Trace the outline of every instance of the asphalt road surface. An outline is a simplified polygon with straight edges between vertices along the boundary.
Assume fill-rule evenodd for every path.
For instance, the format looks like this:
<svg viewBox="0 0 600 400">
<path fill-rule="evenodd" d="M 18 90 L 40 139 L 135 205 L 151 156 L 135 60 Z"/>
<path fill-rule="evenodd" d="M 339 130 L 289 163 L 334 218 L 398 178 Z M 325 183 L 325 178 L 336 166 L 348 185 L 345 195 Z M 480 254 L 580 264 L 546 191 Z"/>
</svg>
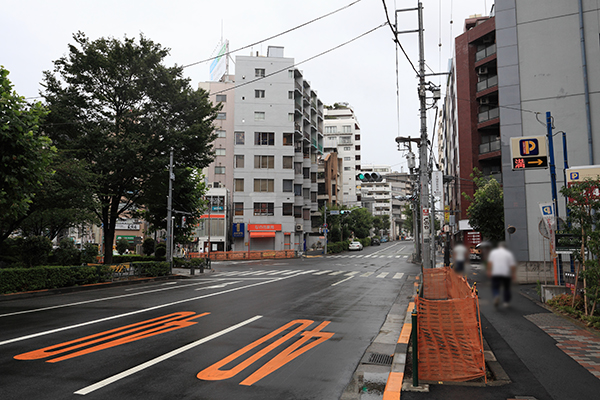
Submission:
<svg viewBox="0 0 600 400">
<path fill-rule="evenodd" d="M 213 263 L 214 273 L 198 274 L 194 278 L 0 302 L 0 387 L 3 399 L 61 399 L 68 398 L 117 399 L 338 399 L 347 385 L 365 350 L 377 334 L 402 286 L 418 273 L 418 266 L 406 263 L 413 246 L 411 242 L 391 242 L 359 252 L 316 258 Z"/>
</svg>

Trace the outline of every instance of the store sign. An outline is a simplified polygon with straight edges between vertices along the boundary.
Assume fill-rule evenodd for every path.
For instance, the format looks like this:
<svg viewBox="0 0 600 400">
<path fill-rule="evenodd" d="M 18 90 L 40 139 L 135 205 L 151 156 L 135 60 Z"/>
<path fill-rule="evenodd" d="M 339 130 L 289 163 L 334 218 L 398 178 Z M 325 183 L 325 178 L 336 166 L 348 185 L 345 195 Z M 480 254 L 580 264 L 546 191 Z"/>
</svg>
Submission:
<svg viewBox="0 0 600 400">
<path fill-rule="evenodd" d="M 433 171 L 432 174 L 432 180 L 431 184 L 432 190 L 432 195 L 437 198 L 442 198 L 443 196 L 443 172 L 441 171 Z"/>
<path fill-rule="evenodd" d="M 236 238 L 243 238 L 245 234 L 245 229 L 244 231 L 245 224 L 243 223 L 234 223 L 232 229 L 232 236 Z"/>
<path fill-rule="evenodd" d="M 248 224 L 248 230 L 251 231 L 281 231 L 282 229 L 282 225 L 280 224 Z"/>
<path fill-rule="evenodd" d="M 429 208 L 423 208 L 422 211 L 422 221 L 423 229 L 422 231 L 423 237 L 428 237 L 430 234 L 430 212 Z"/>
<path fill-rule="evenodd" d="M 121 222 L 117 222 L 115 226 L 115 230 L 140 230 L 140 224 L 132 223 Z"/>
</svg>

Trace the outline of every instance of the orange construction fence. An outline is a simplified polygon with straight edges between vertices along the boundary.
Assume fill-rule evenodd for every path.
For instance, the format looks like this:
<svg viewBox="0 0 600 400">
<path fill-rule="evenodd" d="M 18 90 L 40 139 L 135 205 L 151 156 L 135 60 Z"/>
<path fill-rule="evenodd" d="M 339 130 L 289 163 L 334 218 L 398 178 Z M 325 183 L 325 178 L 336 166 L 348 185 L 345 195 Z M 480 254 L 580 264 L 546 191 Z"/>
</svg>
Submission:
<svg viewBox="0 0 600 400">
<path fill-rule="evenodd" d="M 271 250 L 267 250 L 263 251 L 238 251 L 216 252 L 210 252 L 210 260 L 247 260 L 287 258 L 294 258 L 296 254 L 295 250 L 281 250 L 277 251 Z M 191 252 L 187 254 L 189 258 L 207 258 L 209 253 Z"/>
<path fill-rule="evenodd" d="M 449 268 L 424 269 L 423 278 L 423 289 L 415 302 L 418 314 L 418 372 L 420 379 L 431 381 L 468 381 L 485 376 L 485 365 L 478 299 L 475 288 L 470 286 L 464 277 L 461 277 Z"/>
</svg>

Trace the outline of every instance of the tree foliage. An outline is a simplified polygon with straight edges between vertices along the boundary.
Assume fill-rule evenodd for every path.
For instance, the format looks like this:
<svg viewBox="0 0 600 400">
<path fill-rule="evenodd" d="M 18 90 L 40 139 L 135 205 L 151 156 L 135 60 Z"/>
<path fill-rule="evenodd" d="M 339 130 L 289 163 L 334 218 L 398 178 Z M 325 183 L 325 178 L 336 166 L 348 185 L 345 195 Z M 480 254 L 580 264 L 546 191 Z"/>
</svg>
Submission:
<svg viewBox="0 0 600 400">
<path fill-rule="evenodd" d="M 469 219 L 469 223 L 474 230 L 480 232 L 483 238 L 492 242 L 497 243 L 504 240 L 504 213 L 503 190 L 499 183 L 493 178 L 488 179 L 481 176 L 480 171 L 475 168 L 472 177 L 477 188 L 472 198 L 463 193 L 464 197 L 471 202 L 467 210 L 467 215 Z"/>
<path fill-rule="evenodd" d="M 212 106 L 205 91 L 192 89 L 188 79 L 184 79 L 181 66 L 165 67 L 164 60 L 170 51 L 141 35 L 137 41 L 133 38 L 102 38 L 92 41 L 80 32 L 73 36 L 75 43 L 69 46 L 68 54 L 54 62 L 54 70 L 44 72 L 45 98 L 51 111 L 47 131 L 59 149 L 68 150 L 72 158 L 85 161 L 89 172 L 94 174 L 96 183 L 94 191 L 97 203 L 93 210 L 103 224 L 105 243 L 113 243 L 116 219 L 142 206 L 142 199 L 152 188 L 152 177 L 157 174 L 163 174 L 168 163 L 170 148 L 175 149 L 175 168 L 203 168 L 212 161 L 213 124 L 218 108 Z M 112 251 L 106 251 L 105 263 L 112 262 Z M 163 197 L 165 208 L 167 192 L 163 192 Z"/>
<path fill-rule="evenodd" d="M 19 225 L 26 216 L 35 195 L 47 178 L 52 175 L 52 170 L 48 168 L 55 150 L 50 139 L 41 133 L 40 125 L 48 111 L 38 102 L 30 105 L 13 90 L 13 86 L 8 78 L 9 72 L 0 65 L 0 219 L 0 245 Z"/>
<path fill-rule="evenodd" d="M 403 208 L 402 214 L 403 214 L 405 218 L 404 221 L 403 226 L 406 231 L 411 235 L 413 234 L 413 212 L 410 206 L 410 204 L 405 204 Z"/>
</svg>

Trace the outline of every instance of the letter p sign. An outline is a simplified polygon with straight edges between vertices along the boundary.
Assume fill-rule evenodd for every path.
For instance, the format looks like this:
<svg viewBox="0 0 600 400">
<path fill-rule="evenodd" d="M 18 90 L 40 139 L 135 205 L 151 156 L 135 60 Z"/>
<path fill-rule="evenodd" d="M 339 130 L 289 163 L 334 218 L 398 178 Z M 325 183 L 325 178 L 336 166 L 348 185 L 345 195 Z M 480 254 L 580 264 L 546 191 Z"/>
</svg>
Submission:
<svg viewBox="0 0 600 400">
<path fill-rule="evenodd" d="M 534 156 L 539 155 L 539 147 L 538 140 L 536 139 L 524 139 L 519 141 L 519 145 L 520 153 L 521 156 Z"/>
</svg>

